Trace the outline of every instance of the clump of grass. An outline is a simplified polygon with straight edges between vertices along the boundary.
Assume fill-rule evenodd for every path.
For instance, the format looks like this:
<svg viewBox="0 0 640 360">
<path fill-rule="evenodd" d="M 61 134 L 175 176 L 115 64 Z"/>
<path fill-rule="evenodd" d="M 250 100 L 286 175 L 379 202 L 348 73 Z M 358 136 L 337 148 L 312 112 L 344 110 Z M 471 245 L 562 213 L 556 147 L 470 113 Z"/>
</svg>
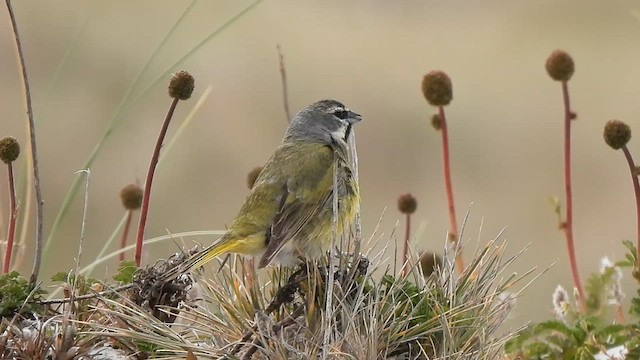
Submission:
<svg viewBox="0 0 640 360">
<path fill-rule="evenodd" d="M 46 319 L 39 318 L 33 319 L 15 319 L 11 321 L 4 319 L 0 323 L 0 358 L 5 359 L 66 359 L 71 360 L 92 358 L 92 345 L 96 342 L 87 336 L 78 336 L 78 330 L 74 325 L 67 322 L 60 322 L 55 317 Z"/>
<path fill-rule="evenodd" d="M 338 253 L 334 267 L 323 261 L 298 268 L 269 268 L 258 281 L 248 285 L 241 262 L 235 261 L 230 267 L 206 277 L 198 277 L 198 281 L 186 289 L 187 297 L 177 306 L 158 306 L 156 312 L 175 316 L 175 322 L 164 322 L 134 302 L 101 299 L 93 309 L 101 321 L 82 322 L 92 328 L 83 335 L 108 337 L 137 348 L 137 344 L 145 344 L 155 358 L 184 358 L 188 353 L 203 358 L 227 356 L 233 358 L 303 359 L 320 357 L 327 326 L 324 317 L 329 271 L 333 272 L 334 286 L 331 304 L 333 314 L 330 331 L 328 357 L 397 359 L 401 358 L 458 359 L 495 359 L 502 355 L 503 344 L 511 335 L 499 336 L 497 329 L 513 306 L 514 286 L 522 278 L 514 275 L 503 278 L 502 274 L 517 256 L 504 257 L 506 243 L 493 240 L 479 250 L 467 269 L 460 275 L 456 274 L 452 260 L 445 256 L 442 266 L 434 267 L 432 276 L 424 278 L 417 263 L 410 265 L 407 276 L 395 276 L 387 265 L 379 260 L 384 254 L 378 254 L 370 259 L 356 254 Z"/>
</svg>

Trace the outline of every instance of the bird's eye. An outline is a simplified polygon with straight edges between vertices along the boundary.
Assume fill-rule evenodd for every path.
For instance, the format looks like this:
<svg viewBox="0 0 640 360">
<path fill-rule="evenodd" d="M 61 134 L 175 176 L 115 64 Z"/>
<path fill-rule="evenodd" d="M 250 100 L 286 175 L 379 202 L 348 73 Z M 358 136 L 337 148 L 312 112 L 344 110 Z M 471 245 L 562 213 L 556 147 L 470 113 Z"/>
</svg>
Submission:
<svg viewBox="0 0 640 360">
<path fill-rule="evenodd" d="M 339 118 L 344 120 L 345 119 L 348 117 L 349 112 L 343 109 L 339 109 L 334 111 L 334 115 Z"/>
</svg>

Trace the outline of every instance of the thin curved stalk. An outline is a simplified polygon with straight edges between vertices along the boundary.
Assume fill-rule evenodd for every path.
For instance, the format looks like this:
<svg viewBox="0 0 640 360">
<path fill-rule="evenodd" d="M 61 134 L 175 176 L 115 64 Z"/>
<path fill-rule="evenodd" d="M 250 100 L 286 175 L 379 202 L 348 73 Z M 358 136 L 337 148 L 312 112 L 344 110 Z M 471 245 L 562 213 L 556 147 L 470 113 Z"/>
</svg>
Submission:
<svg viewBox="0 0 640 360">
<path fill-rule="evenodd" d="M 150 56 L 147 59 L 128 88 L 114 111 L 102 136 L 92 150 L 85 162 L 83 168 L 90 168 L 106 142 L 120 122 L 122 115 L 126 109 L 126 105 L 136 102 L 134 101 L 129 101 L 131 94 L 141 80 L 143 75 L 149 67 L 160 51 L 165 45 L 180 25 L 185 20 L 186 16 L 194 6 L 197 1 L 193 0 L 176 21 Z M 76 177 L 66 194 L 62 204 L 57 213 L 45 245 L 45 252 L 47 252 L 54 240 L 58 230 L 73 200 L 77 194 L 80 184 L 80 179 Z"/>
<path fill-rule="evenodd" d="M 32 272 L 29 283 L 31 287 L 35 287 L 40 269 L 42 256 L 43 228 L 43 208 L 44 204 L 40 184 L 40 178 L 37 151 L 37 144 L 35 130 L 35 125 L 32 107 L 31 95 L 27 72 L 16 20 L 11 4 L 11 0 L 6 0 L 6 6 L 8 11 L 14 37 L 19 66 L 22 78 L 22 84 L 27 115 L 29 123 L 29 130 L 33 168 L 34 180 L 34 184 L 36 195 L 36 222 L 35 245 L 35 257 Z"/>
</svg>

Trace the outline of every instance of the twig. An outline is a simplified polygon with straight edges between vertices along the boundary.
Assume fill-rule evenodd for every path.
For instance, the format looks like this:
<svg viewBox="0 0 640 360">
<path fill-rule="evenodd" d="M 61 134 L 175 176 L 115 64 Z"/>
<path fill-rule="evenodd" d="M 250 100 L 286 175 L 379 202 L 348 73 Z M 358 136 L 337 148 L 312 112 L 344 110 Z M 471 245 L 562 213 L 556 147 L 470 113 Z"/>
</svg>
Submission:
<svg viewBox="0 0 640 360">
<path fill-rule="evenodd" d="M 304 263 L 301 268 L 292 274 L 285 285 L 279 288 L 271 302 L 265 310 L 265 314 L 269 315 L 283 304 L 293 302 L 295 293 L 300 290 L 300 282 L 306 279 L 308 275 L 308 264 Z M 257 329 L 257 324 L 250 328 L 237 343 L 230 352 L 230 355 L 233 355 L 240 351 L 242 347 L 251 337 Z"/>
<path fill-rule="evenodd" d="M 137 286 L 134 282 L 130 284 L 122 285 L 118 287 L 114 288 L 107 289 L 100 292 L 95 292 L 91 294 L 87 294 L 79 296 L 75 296 L 64 298 L 55 299 L 43 300 L 32 301 L 32 303 L 40 305 L 47 305 L 62 304 L 69 303 L 77 301 L 86 300 L 112 294 L 118 294 L 122 291 L 128 290 Z"/>
<path fill-rule="evenodd" d="M 151 188 L 155 171 L 163 141 L 167 131 L 171 118 L 180 99 L 178 98 L 173 98 L 170 106 L 164 121 L 153 152 L 145 183 L 143 200 L 137 232 L 135 258 L 136 265 L 139 267 L 141 262 L 142 252 L 142 246 L 147 218 L 150 199 Z"/>
<path fill-rule="evenodd" d="M 69 306 L 63 317 L 62 325 L 64 329 L 63 332 L 67 341 L 72 340 L 67 336 L 70 336 L 70 325 L 69 320 L 73 318 L 76 313 L 75 308 L 76 291 L 77 291 L 79 279 L 79 267 L 80 267 L 86 224 L 88 208 L 88 201 L 91 170 L 87 168 L 76 172 L 76 175 L 83 172 L 86 174 L 85 190 L 80 235 L 76 260 L 73 283 L 69 296 L 70 300 Z"/>
<path fill-rule="evenodd" d="M 73 287 L 71 295 L 71 299 L 73 299 L 77 287 L 79 275 L 79 268 L 81 260 L 83 240 L 84 241 L 86 223 L 88 206 L 88 201 L 90 181 L 90 177 L 91 173 L 90 169 L 84 169 L 75 173 L 78 174 L 84 172 L 86 175 L 86 179 L 83 209 L 81 225 L 80 237 L 78 246 L 78 250 L 75 267 L 74 276 Z"/>
<path fill-rule="evenodd" d="M 351 165 L 352 175 L 355 182 L 359 185 L 358 153 L 357 155 L 356 138 L 355 129 L 352 128 L 350 135 L 348 139 L 349 158 Z M 354 252 L 359 255 L 362 239 L 361 219 L 360 210 L 360 204 L 358 199 L 357 209 L 354 223 L 355 229 L 355 247 Z"/>
<path fill-rule="evenodd" d="M 118 293 L 118 292 L 130 289 L 136 286 L 136 284 L 128 284 L 125 285 L 95 293 L 78 296 L 71 298 L 66 298 L 47 300 L 35 301 L 32 303 L 43 305 L 59 304 L 68 303 L 72 301 L 76 301 L 89 299 L 98 297 L 110 294 Z"/>
<path fill-rule="evenodd" d="M 298 317 L 302 316 L 304 312 L 304 305 L 298 305 L 298 307 L 286 318 L 277 323 L 272 326 L 272 330 L 276 336 L 282 329 L 288 326 L 293 325 Z M 246 352 L 242 359 L 251 359 L 253 355 L 257 350 L 260 343 L 259 339 L 255 339 L 253 343 L 251 348 Z"/>
<path fill-rule="evenodd" d="M 10 19 L 14 36 L 15 44 L 21 71 L 22 77 L 22 83 L 26 105 L 29 123 L 30 141 L 33 166 L 34 179 L 34 183 L 36 194 L 36 220 L 35 243 L 35 255 L 34 262 L 29 284 L 33 287 L 36 284 L 40 269 L 42 256 L 43 220 L 43 206 L 44 204 L 41 191 L 36 142 L 35 125 L 34 121 L 29 83 L 20 39 L 15 16 L 11 4 L 11 0 L 6 0 L 6 5 Z"/>
<path fill-rule="evenodd" d="M 562 82 L 562 87 L 564 110 L 564 174 L 566 198 L 566 213 L 564 227 L 570 264 L 574 285 L 578 291 L 580 307 L 584 312 L 586 309 L 586 300 L 584 296 L 584 292 L 577 264 L 573 232 L 573 213 L 572 196 L 571 173 L 571 122 L 575 117 L 575 113 L 571 110 L 569 93 L 568 88 L 568 83 L 566 80 Z"/>
<path fill-rule="evenodd" d="M 332 333 L 333 303 L 334 273 L 333 268 L 334 248 L 338 235 L 338 191 L 333 191 L 333 201 L 332 238 L 328 253 L 328 272 L 327 277 L 324 322 L 324 333 L 321 359 L 328 359 L 330 337 Z M 338 170 L 339 166 L 338 153 L 334 151 L 333 178 L 333 189 L 338 189 Z"/>
<path fill-rule="evenodd" d="M 292 118 L 290 112 L 288 98 L 288 88 L 287 81 L 286 72 L 283 54 L 279 43 L 277 46 L 277 50 L 279 58 L 279 66 L 281 78 L 282 85 L 283 99 L 283 103 L 287 122 L 290 122 Z"/>
</svg>

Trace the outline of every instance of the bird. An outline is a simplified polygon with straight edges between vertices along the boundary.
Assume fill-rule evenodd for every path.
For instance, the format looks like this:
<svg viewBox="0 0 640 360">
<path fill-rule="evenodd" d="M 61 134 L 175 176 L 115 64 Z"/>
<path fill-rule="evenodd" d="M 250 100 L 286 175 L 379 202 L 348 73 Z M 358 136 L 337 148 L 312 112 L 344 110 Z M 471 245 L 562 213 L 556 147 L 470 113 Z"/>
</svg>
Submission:
<svg viewBox="0 0 640 360">
<path fill-rule="evenodd" d="M 322 100 L 309 105 L 295 115 L 288 125 L 282 142 L 276 149 L 259 174 L 239 211 L 222 237 L 211 245 L 188 258 L 180 267 L 180 273 L 189 272 L 204 265 L 218 256 L 233 253 L 249 256 L 257 259 L 258 269 L 271 264 L 292 265 L 300 259 L 309 260 L 321 257 L 330 247 L 334 227 L 333 196 L 337 193 L 338 203 L 337 230 L 339 234 L 352 223 L 359 206 L 360 192 L 348 155 L 348 141 L 353 125 L 362 120 L 362 116 L 335 100 Z M 337 181 L 334 187 L 334 164 L 337 170 Z"/>
</svg>

